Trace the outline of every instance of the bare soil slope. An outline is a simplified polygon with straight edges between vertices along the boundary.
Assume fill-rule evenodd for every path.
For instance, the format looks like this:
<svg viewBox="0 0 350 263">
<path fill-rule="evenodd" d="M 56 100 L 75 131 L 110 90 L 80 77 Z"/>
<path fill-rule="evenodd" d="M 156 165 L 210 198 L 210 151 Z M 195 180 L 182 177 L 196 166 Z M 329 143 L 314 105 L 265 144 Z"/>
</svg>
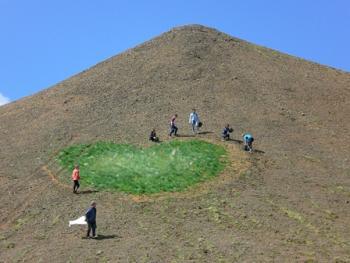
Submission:
<svg viewBox="0 0 350 263">
<path fill-rule="evenodd" d="M 234 38 L 210 28 L 195 25 L 176 28 L 154 39 L 107 60 L 42 92 L 0 108 L 0 261 L 11 262 L 24 260 L 28 262 L 221 262 L 294 261 L 314 260 L 326 262 L 350 261 L 350 166 L 349 162 L 350 142 L 350 74 L 293 57 Z M 265 152 L 248 155 L 241 152 L 239 143 L 232 141 L 228 146 L 234 160 L 251 163 L 239 174 L 240 167 L 232 167 L 208 187 L 197 187 L 186 193 L 139 199 L 121 193 L 87 192 L 74 196 L 70 189 L 51 180 L 45 167 L 53 167 L 54 156 L 62 147 L 75 143 L 108 140 L 146 145 L 148 132 L 155 127 L 165 141 L 169 119 L 175 112 L 179 115 L 179 132 L 184 135 L 191 134 L 187 122 L 192 106 L 197 109 L 208 133 L 198 137 L 219 143 L 218 135 L 226 122 L 235 127 L 234 138 L 239 140 L 242 132 L 249 131 L 255 135 L 257 148 Z M 97 200 L 99 240 L 84 240 L 84 230 L 78 228 L 68 229 L 68 221 L 81 215 L 91 200 Z"/>
</svg>

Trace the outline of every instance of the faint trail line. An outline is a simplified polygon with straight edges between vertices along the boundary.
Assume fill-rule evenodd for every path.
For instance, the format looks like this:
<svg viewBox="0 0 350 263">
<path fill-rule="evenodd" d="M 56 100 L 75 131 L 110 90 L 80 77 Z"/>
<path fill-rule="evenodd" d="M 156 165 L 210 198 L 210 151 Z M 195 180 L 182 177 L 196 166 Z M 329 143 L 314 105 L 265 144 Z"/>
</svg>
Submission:
<svg viewBox="0 0 350 263">
<path fill-rule="evenodd" d="M 47 175 L 48 175 L 51 180 L 52 181 L 56 184 L 64 188 L 68 189 L 72 188 L 68 185 L 63 183 L 58 180 L 50 169 L 45 165 L 41 168 Z"/>
<path fill-rule="evenodd" d="M 30 203 L 34 199 L 43 192 L 47 188 L 45 184 L 41 184 L 42 186 L 38 188 L 27 196 L 25 199 L 26 201 L 14 209 L 14 212 L 9 215 L 7 220 L 5 223 L 1 224 L 0 225 L 0 230 L 5 230 L 9 228 L 10 224 L 18 218 L 23 212 Z"/>
<path fill-rule="evenodd" d="M 8 216 L 6 221 L 4 223 L 0 224 L 0 230 L 5 230 L 9 228 L 10 224 L 16 220 L 26 209 L 33 200 L 47 189 L 47 186 L 44 184 L 39 184 L 42 185 L 35 189 L 35 191 L 31 191 L 25 198 L 25 202 L 15 208 L 14 209 L 12 213 Z M 24 181 L 26 182 L 33 178 L 35 174 L 36 174 L 41 170 L 43 170 L 43 167 L 38 167 L 40 168 L 35 169 L 33 173 L 28 177 L 30 178 Z M 52 161 L 51 159 L 46 163 L 50 163 Z M 37 179 L 42 179 L 42 176 Z M 46 167 L 46 165 L 43 166 Z"/>
<path fill-rule="evenodd" d="M 22 204 L 14 208 L 12 213 L 11 213 L 7 216 L 7 220 L 4 223 L 0 224 L 0 230 L 4 230 L 9 228 L 10 224 L 18 218 L 23 212 L 30 203 L 34 199 L 46 189 L 46 185 L 45 184 L 41 184 L 42 186 L 35 189 L 35 191 L 31 191 L 25 198 L 24 200 L 26 200 Z M 34 172 L 23 182 L 25 183 L 30 181 L 41 170 L 41 167 L 39 167 L 34 170 Z M 50 157 L 47 163 L 51 162 L 51 158 Z M 42 177 L 38 177 L 37 179 L 42 179 Z"/>
<path fill-rule="evenodd" d="M 40 194 L 46 189 L 46 185 L 42 183 L 42 187 L 39 186 L 36 191 L 29 193 L 24 202 L 20 205 L 13 209 L 13 212 L 8 215 L 4 222 L 5 223 L 0 223 L 0 230 L 4 230 L 8 229 L 11 224 L 19 217 L 30 203 L 35 198 Z M 38 177 L 37 174 L 45 169 L 42 168 L 46 167 L 56 160 L 55 158 L 62 148 L 66 147 L 72 143 L 77 138 L 79 138 L 79 134 L 71 134 L 70 138 L 60 147 L 56 150 L 51 153 L 48 158 L 47 161 L 35 168 L 31 174 L 23 180 L 21 182 L 25 185 L 33 179 L 33 178 L 38 179 L 42 179 L 42 177 Z M 86 125 L 79 128 L 83 129 L 89 127 L 90 123 Z M 58 180 L 53 176 L 53 181 L 60 184 Z M 66 184 L 64 187 L 68 187 Z M 47 169 L 49 172 L 48 168 Z"/>
<path fill-rule="evenodd" d="M 14 208 L 12 213 L 10 213 L 4 221 L 3 223 L 0 223 L 0 230 L 4 230 L 8 229 L 13 222 L 20 217 L 20 216 L 26 209 L 29 205 L 31 201 L 36 198 L 39 194 L 43 193 L 46 188 L 47 188 L 45 184 L 39 184 L 42 185 L 35 189 L 35 191 L 31 191 L 25 198 L 23 203 Z M 44 179 L 40 176 L 37 176 L 40 171 L 43 171 L 43 167 L 46 167 L 56 159 L 53 158 L 55 158 L 60 150 L 57 150 L 52 152 L 52 153 L 44 164 L 44 166 L 41 165 L 34 169 L 32 173 L 25 179 L 21 181 L 24 185 L 33 180 L 34 177 L 37 180 Z M 68 142 L 64 144 L 64 147 L 68 145 L 72 142 L 72 137 Z"/>
</svg>

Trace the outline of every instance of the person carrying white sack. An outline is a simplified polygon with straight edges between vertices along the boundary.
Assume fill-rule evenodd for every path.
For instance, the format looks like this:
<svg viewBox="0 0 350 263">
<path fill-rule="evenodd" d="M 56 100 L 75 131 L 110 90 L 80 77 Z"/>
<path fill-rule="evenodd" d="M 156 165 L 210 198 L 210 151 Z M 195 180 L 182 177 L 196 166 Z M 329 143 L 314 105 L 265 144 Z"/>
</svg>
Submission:
<svg viewBox="0 0 350 263">
<path fill-rule="evenodd" d="M 96 207 L 96 202 L 94 201 L 92 201 L 89 208 L 84 216 L 79 217 L 78 219 L 69 221 L 69 227 L 71 227 L 73 225 L 88 225 L 88 227 L 86 237 L 89 238 L 90 238 L 90 234 L 92 231 L 92 238 L 96 238 L 97 237 L 96 232 L 96 216 L 97 212 Z"/>
<path fill-rule="evenodd" d="M 199 117 L 195 109 L 192 109 L 192 112 L 190 113 L 189 120 L 189 124 L 191 124 L 193 133 L 196 134 L 201 126 L 201 121 L 200 123 Z"/>
</svg>

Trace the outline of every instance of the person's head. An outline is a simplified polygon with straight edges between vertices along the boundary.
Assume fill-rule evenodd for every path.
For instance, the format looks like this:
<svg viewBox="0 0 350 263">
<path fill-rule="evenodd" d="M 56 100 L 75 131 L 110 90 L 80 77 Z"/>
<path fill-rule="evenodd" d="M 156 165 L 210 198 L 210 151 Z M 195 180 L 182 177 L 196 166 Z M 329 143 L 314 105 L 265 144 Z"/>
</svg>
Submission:
<svg viewBox="0 0 350 263">
<path fill-rule="evenodd" d="M 178 115 L 177 114 L 174 115 L 177 119 Z"/>
<path fill-rule="evenodd" d="M 229 128 L 231 126 L 228 124 L 226 124 L 225 128 Z"/>
<path fill-rule="evenodd" d="M 155 132 L 156 131 L 154 127 L 152 130 L 152 132 Z"/>
<path fill-rule="evenodd" d="M 74 167 L 76 168 L 74 169 L 79 169 L 79 165 L 76 164 Z"/>
<path fill-rule="evenodd" d="M 90 207 L 96 207 L 96 202 L 94 201 L 92 201 L 90 205 L 92 206 Z"/>
<path fill-rule="evenodd" d="M 196 109 L 194 108 L 191 110 L 194 112 L 196 112 Z"/>
</svg>

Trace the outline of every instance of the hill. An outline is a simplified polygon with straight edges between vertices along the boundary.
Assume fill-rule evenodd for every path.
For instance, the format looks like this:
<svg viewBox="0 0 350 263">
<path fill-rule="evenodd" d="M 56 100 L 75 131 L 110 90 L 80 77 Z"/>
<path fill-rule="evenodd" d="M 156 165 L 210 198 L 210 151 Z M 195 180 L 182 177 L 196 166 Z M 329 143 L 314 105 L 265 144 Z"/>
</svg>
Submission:
<svg viewBox="0 0 350 263">
<path fill-rule="evenodd" d="M 350 218 L 350 173 L 349 152 L 350 74 L 255 45 L 203 26 L 193 25 L 173 29 L 147 42 L 98 64 L 46 90 L 0 108 L 0 227 L 0 260 L 7 262 L 22 260 L 36 262 L 90 262 L 166 262 L 301 261 L 305 260 L 332 261 L 350 260 L 350 232 L 348 225 Z M 104 140 L 148 146 L 147 135 L 155 127 L 165 141 L 169 119 L 176 112 L 179 116 L 180 134 L 189 135 L 188 114 L 194 106 L 198 110 L 207 133 L 198 137 L 219 143 L 219 134 L 224 124 L 229 123 L 235 128 L 233 137 L 238 140 L 244 131 L 251 131 L 256 137 L 256 147 L 265 153 L 246 155 L 234 141 L 228 146 L 236 158 L 251 163 L 250 167 L 243 173 L 226 173 L 226 180 L 220 178 L 204 190 L 196 188 L 188 193 L 136 199 L 122 193 L 94 192 L 73 196 L 70 190 L 50 179 L 46 167 L 52 167 L 57 151 L 69 145 Z M 98 204 L 98 222 L 99 240 L 83 240 L 83 230 L 68 229 L 67 222 L 83 212 L 93 198 Z"/>
</svg>

